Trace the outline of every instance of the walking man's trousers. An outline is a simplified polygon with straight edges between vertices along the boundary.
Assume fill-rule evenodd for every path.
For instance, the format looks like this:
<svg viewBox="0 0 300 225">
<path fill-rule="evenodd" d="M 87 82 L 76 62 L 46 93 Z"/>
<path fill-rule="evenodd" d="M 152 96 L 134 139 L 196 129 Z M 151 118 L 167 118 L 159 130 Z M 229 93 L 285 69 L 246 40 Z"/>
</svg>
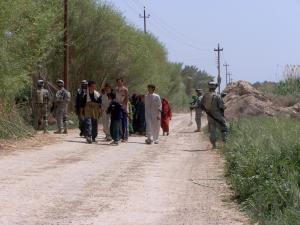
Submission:
<svg viewBox="0 0 300 225">
<path fill-rule="evenodd" d="M 146 133 L 148 140 L 154 141 L 154 142 L 159 140 L 159 136 L 161 121 L 156 118 L 157 117 L 151 118 L 147 118 L 147 115 L 146 118 Z"/>
</svg>

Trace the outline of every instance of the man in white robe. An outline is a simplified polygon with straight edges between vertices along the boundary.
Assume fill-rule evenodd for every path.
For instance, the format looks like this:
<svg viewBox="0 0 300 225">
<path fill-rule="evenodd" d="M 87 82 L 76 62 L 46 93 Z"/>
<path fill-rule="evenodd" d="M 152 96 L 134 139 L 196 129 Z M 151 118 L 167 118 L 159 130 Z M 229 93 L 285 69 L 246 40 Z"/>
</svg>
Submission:
<svg viewBox="0 0 300 225">
<path fill-rule="evenodd" d="M 147 137 L 146 142 L 148 144 L 159 144 L 159 136 L 161 121 L 161 109 L 162 105 L 160 96 L 158 94 L 154 93 L 155 91 L 155 85 L 150 84 L 149 86 L 148 84 L 148 93 L 145 97 L 145 109 L 146 129 L 146 133 Z"/>
</svg>

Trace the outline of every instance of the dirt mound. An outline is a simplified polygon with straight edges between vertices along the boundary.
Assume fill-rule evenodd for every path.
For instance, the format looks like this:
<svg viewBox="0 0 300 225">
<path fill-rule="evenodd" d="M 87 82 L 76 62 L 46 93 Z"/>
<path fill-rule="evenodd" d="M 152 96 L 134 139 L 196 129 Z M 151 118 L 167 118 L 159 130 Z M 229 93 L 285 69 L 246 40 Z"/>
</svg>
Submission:
<svg viewBox="0 0 300 225">
<path fill-rule="evenodd" d="M 225 97 L 226 111 L 226 118 L 230 120 L 239 118 L 247 116 L 251 116 L 268 115 L 268 116 L 283 115 L 291 116 L 300 112 L 300 104 L 296 104 L 295 106 L 286 108 L 275 105 L 271 100 L 271 99 L 261 92 L 256 89 L 249 83 L 245 81 L 239 81 L 234 83 L 229 86 L 223 91 L 227 93 L 227 96 Z"/>
</svg>

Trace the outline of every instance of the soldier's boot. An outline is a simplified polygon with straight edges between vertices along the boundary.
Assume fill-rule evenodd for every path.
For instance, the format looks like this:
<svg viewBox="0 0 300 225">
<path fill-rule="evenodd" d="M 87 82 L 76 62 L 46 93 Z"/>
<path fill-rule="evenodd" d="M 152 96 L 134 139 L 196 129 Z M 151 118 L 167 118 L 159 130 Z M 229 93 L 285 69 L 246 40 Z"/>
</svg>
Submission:
<svg viewBox="0 0 300 225">
<path fill-rule="evenodd" d="M 40 131 L 43 129 L 42 126 L 42 122 L 39 120 L 38 119 L 37 126 L 37 130 Z"/>
<path fill-rule="evenodd" d="M 64 121 L 64 129 L 63 133 L 66 134 L 68 134 L 68 128 L 67 123 L 68 122 Z"/>
<path fill-rule="evenodd" d="M 62 134 L 62 130 L 60 129 L 58 129 L 58 130 L 53 133 L 55 134 Z"/>
<path fill-rule="evenodd" d="M 212 149 L 217 149 L 216 143 L 214 143 L 216 142 L 212 143 Z"/>
<path fill-rule="evenodd" d="M 48 130 L 48 121 L 46 120 L 45 119 L 44 124 L 43 130 L 44 134 L 48 134 L 49 133 Z"/>
<path fill-rule="evenodd" d="M 222 139 L 225 144 L 227 141 L 227 131 L 222 131 Z"/>
</svg>

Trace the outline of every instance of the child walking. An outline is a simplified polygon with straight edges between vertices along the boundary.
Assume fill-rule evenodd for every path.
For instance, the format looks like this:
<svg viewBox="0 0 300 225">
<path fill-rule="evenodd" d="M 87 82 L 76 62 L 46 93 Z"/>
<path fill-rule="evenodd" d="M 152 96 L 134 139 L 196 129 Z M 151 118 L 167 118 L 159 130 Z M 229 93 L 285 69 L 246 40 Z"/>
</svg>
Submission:
<svg viewBox="0 0 300 225">
<path fill-rule="evenodd" d="M 116 96 L 114 93 L 110 93 L 109 92 L 108 97 L 111 102 L 107 110 L 107 113 L 110 114 L 111 120 L 110 129 L 110 133 L 113 140 L 114 141 L 110 144 L 113 145 L 119 145 L 120 137 L 120 130 L 122 115 L 122 108 L 121 104 L 116 101 Z"/>
</svg>

